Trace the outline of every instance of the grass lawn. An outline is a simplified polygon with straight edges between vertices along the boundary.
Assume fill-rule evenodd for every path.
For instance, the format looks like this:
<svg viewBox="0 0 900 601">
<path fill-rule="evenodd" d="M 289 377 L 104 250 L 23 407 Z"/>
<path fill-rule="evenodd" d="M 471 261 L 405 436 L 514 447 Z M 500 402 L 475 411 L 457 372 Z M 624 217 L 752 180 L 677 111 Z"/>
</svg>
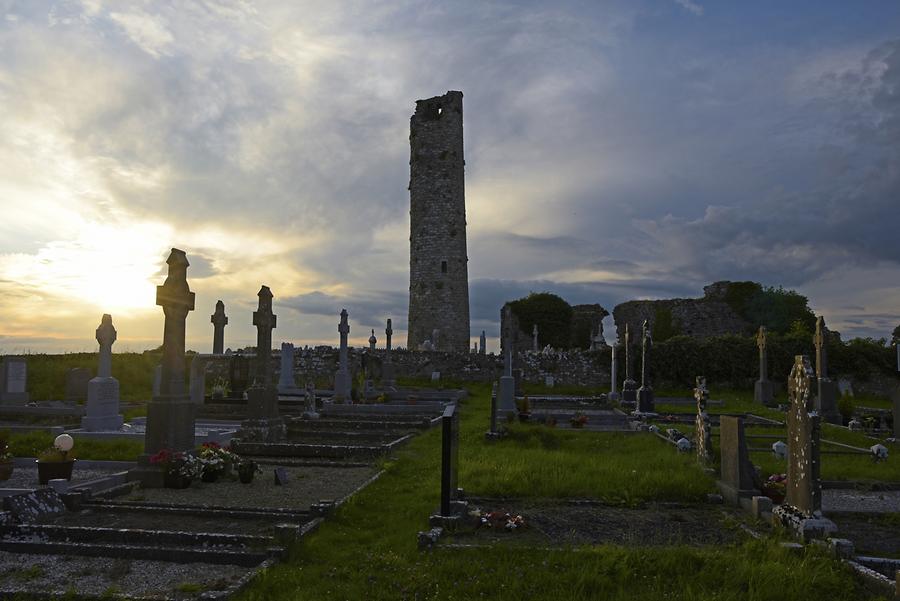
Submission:
<svg viewBox="0 0 900 601">
<path fill-rule="evenodd" d="M 779 548 L 775 541 L 750 541 L 731 546 L 699 548 L 687 547 L 656 548 L 605 546 L 552 550 L 495 547 L 417 551 L 416 532 L 427 528 L 427 517 L 438 505 L 440 474 L 440 430 L 433 429 L 416 438 L 385 466 L 386 473 L 327 520 L 320 530 L 294 546 L 289 560 L 266 571 L 238 598 L 246 600 L 293 599 L 639 599 L 741 599 L 782 601 L 797 599 L 869 599 L 848 569 L 810 549 L 805 555 L 793 555 Z M 652 499 L 696 499 L 711 488 L 712 481 L 688 459 L 649 437 L 542 429 L 534 426 L 516 426 L 507 441 L 488 443 L 482 438 L 488 422 L 489 388 L 480 385 L 462 407 L 459 485 L 472 495 L 577 497 L 592 496 L 623 504 Z"/>
<path fill-rule="evenodd" d="M 74 456 L 79 459 L 129 461 L 136 461 L 138 456 L 143 452 L 143 442 L 134 440 L 95 440 L 84 438 L 76 438 L 74 450 Z M 45 432 L 31 432 L 23 434 L 10 434 L 9 439 L 9 451 L 16 457 L 35 457 L 41 452 L 52 447 L 55 436 Z"/>
</svg>

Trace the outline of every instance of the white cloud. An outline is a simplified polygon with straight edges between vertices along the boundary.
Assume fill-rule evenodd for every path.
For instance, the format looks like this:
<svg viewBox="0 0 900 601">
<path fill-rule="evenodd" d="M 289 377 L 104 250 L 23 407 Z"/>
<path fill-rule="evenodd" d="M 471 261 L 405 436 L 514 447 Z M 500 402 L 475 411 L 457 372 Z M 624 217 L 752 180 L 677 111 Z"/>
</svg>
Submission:
<svg viewBox="0 0 900 601">
<path fill-rule="evenodd" d="M 675 0 L 676 3 L 686 10 L 692 13 L 697 16 L 702 16 L 704 13 L 704 8 L 699 4 L 690 0 Z"/>
</svg>

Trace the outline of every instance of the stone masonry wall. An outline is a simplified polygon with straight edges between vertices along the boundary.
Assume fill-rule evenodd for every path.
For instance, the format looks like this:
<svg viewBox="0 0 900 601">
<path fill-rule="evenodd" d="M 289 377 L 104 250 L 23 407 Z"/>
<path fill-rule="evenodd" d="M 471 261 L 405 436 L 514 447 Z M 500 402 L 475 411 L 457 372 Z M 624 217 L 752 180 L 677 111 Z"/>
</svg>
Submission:
<svg viewBox="0 0 900 601">
<path fill-rule="evenodd" d="M 612 312 L 617 331 L 618 341 L 622 342 L 626 323 L 628 324 L 633 340 L 639 340 L 643 320 L 647 320 L 653 331 L 657 315 L 660 311 L 668 311 L 680 334 L 701 338 L 706 338 L 732 334 L 746 334 L 752 329 L 751 325 L 735 313 L 733 309 L 724 301 L 725 283 L 716 283 L 704 288 L 704 298 L 694 299 L 639 300 L 625 302 L 616 306 Z"/>
<path fill-rule="evenodd" d="M 462 92 L 450 91 L 446 95 L 417 101 L 415 112 L 410 121 L 410 280 L 407 348 L 416 349 L 427 340 L 431 340 L 439 351 L 469 352 L 470 334 L 464 181 Z M 435 330 L 439 331 L 438 340 L 432 340 Z"/>
<path fill-rule="evenodd" d="M 498 355 L 488 354 L 410 351 L 406 350 L 393 350 L 391 355 L 396 377 L 430 378 L 433 372 L 440 372 L 442 379 L 481 382 L 496 381 L 503 373 L 503 359 Z M 598 352 L 576 351 L 542 353 L 524 352 L 514 362 L 515 368 L 524 370 L 524 378 L 526 382 L 543 384 L 546 376 L 553 376 L 557 385 L 608 386 L 610 351 L 606 349 Z M 319 388 L 331 388 L 338 365 L 338 348 L 321 346 L 295 349 L 294 374 L 296 385 L 302 388 L 307 381 L 314 381 Z M 365 349 L 350 348 L 348 359 L 352 380 L 355 387 L 367 368 L 371 378 L 379 381 L 385 352 L 382 348 L 372 353 Z M 211 359 L 207 374 L 207 387 L 213 386 L 218 376 L 228 381 L 228 356 Z M 280 353 L 273 353 L 274 382 L 280 378 Z"/>
</svg>

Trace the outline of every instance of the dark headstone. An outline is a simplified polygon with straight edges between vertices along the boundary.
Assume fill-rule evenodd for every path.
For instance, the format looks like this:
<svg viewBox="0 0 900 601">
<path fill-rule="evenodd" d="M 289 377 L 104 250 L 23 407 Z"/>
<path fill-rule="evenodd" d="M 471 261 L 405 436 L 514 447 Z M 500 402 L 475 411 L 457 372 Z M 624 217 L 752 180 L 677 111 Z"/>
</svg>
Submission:
<svg viewBox="0 0 900 601">
<path fill-rule="evenodd" d="M 230 356 L 229 365 L 229 380 L 230 396 L 233 398 L 240 398 L 249 386 L 250 372 L 250 364 L 249 360 L 240 351 Z"/>
<path fill-rule="evenodd" d="M 459 417 L 456 404 L 452 404 L 445 409 L 442 418 L 442 437 L 441 512 L 441 516 L 450 516 L 454 514 L 454 502 L 458 500 L 457 476 L 458 466 L 459 434 Z"/>
<path fill-rule="evenodd" d="M 88 383 L 93 376 L 91 370 L 87 368 L 73 368 L 66 373 L 65 388 L 65 400 L 71 402 L 83 402 L 87 400 L 88 387 Z"/>
<path fill-rule="evenodd" d="M 755 488 L 755 471 L 750 460 L 744 432 L 743 418 L 723 415 L 720 419 L 721 480 L 720 485 L 723 494 L 728 501 L 734 504 L 738 504 L 741 497 L 750 497 L 760 494 L 759 490 Z"/>
<path fill-rule="evenodd" d="M 4 509 L 9 512 L 18 523 L 30 523 L 48 521 L 66 512 L 66 506 L 61 496 L 54 490 L 50 488 L 41 488 L 27 493 L 8 496 L 3 499 Z"/>
<path fill-rule="evenodd" d="M 759 351 L 759 379 L 755 382 L 754 389 L 754 401 L 765 406 L 771 406 L 774 402 L 774 384 L 768 378 L 767 339 L 767 332 L 765 326 L 760 326 L 756 340 Z"/>
<path fill-rule="evenodd" d="M 214 314 L 211 315 L 210 320 L 214 327 L 213 354 L 219 355 L 223 354 L 224 340 L 224 329 L 228 322 L 228 318 L 225 314 L 224 304 L 222 300 L 217 300 Z"/>
<path fill-rule="evenodd" d="M 893 392 L 893 433 L 895 438 L 900 438 L 900 386 Z"/>
<path fill-rule="evenodd" d="M 287 470 L 283 467 L 275 467 L 274 470 L 274 481 L 275 485 L 280 486 L 285 486 L 288 482 L 288 475 Z"/>
</svg>

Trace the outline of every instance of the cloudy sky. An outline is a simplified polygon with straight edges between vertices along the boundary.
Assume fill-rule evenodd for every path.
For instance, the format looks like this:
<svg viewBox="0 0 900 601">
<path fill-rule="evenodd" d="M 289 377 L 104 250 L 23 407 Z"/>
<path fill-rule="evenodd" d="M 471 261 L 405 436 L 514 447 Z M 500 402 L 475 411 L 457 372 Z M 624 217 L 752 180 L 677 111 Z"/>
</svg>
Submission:
<svg viewBox="0 0 900 601">
<path fill-rule="evenodd" d="M 119 333 L 115 351 L 140 350 L 161 344 L 163 311 L 153 303 L 169 247 L 186 250 L 197 308 L 188 318 L 188 347 L 209 352 L 214 301 L 223 299 L 230 319 L 225 345 L 235 347 L 254 342 L 251 315 L 261 283 L 272 287 L 279 321 L 273 339 L 303 344 L 334 343 L 340 308 L 351 311 L 351 341 L 360 345 L 374 326 L 382 341 L 385 317 L 393 317 L 397 343 L 405 343 L 408 279 L 408 127 L 415 100 L 462 89 L 464 100 L 469 267 L 473 339 L 485 328 L 494 350 L 501 303 L 533 291 L 554 291 L 573 303 L 598 302 L 609 309 L 626 299 L 700 295 L 703 285 L 718 279 L 747 279 L 798 289 L 845 336 L 888 336 L 900 317 L 900 3 L 891 0 L 714 2 L 706 0 L 543 2 L 333 2 L 206 0 L 187 2 L 0 0 L 0 353 L 94 350 L 93 332 L 104 312 L 111 313 Z"/>
</svg>

